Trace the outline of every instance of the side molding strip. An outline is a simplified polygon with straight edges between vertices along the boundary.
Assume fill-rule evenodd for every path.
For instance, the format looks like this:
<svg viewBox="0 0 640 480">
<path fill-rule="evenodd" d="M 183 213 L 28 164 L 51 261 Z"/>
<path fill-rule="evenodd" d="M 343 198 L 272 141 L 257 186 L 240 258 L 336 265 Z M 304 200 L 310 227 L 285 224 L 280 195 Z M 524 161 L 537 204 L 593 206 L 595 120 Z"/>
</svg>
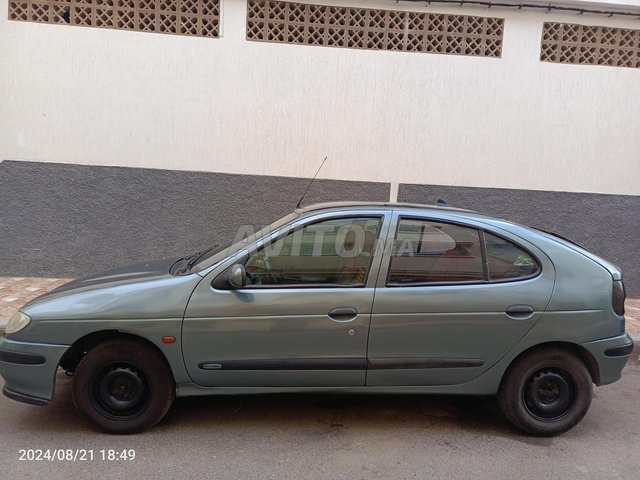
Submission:
<svg viewBox="0 0 640 480">
<path fill-rule="evenodd" d="M 479 367 L 485 364 L 482 359 L 467 358 L 429 357 L 431 358 L 385 358 L 369 359 L 369 369 L 377 370 L 378 369 L 419 369 L 442 368 L 458 368 Z"/>
<path fill-rule="evenodd" d="M 213 361 L 203 362 L 199 363 L 199 368 L 206 370 L 364 370 L 367 366 L 367 359 L 267 359 L 265 360 L 241 360 Z"/>
<path fill-rule="evenodd" d="M 212 361 L 199 362 L 199 369 L 208 370 L 328 370 L 405 369 L 453 368 L 479 367 L 485 364 L 482 359 L 469 358 L 426 357 L 428 358 L 395 358 L 357 359 L 283 359 Z"/>
</svg>

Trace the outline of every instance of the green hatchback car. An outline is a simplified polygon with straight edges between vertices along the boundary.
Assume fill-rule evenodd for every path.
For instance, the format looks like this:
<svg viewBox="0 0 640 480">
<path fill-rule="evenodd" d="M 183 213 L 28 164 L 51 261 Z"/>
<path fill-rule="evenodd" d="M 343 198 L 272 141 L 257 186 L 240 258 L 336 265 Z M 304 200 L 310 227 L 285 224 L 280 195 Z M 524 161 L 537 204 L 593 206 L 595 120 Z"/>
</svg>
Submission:
<svg viewBox="0 0 640 480">
<path fill-rule="evenodd" d="M 52 400 L 58 366 L 73 376 L 73 399 L 81 414 L 111 433 L 129 433 L 147 429 L 161 420 L 177 396 L 295 392 L 441 394 L 495 395 L 507 418 L 520 429 L 535 435 L 555 435 L 569 430 L 585 416 L 592 400 L 592 387 L 617 381 L 634 345 L 625 330 L 624 307 L 625 293 L 619 268 L 561 237 L 470 211 L 436 206 L 354 202 L 311 206 L 297 210 L 256 232 L 244 227 L 231 243 L 186 257 L 139 264 L 75 280 L 26 304 L 10 321 L 0 344 L 0 370 L 6 397 L 41 406 Z"/>
</svg>

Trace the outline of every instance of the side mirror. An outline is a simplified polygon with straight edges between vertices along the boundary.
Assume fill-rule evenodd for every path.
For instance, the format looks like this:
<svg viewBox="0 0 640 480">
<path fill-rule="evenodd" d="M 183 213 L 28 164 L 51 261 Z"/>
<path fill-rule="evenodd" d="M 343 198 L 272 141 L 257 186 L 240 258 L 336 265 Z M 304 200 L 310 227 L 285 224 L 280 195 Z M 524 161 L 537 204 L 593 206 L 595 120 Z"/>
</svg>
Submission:
<svg viewBox="0 0 640 480">
<path fill-rule="evenodd" d="M 227 280 L 230 285 L 234 288 L 240 288 L 244 287 L 247 283 L 247 278 L 245 268 L 242 264 L 235 264 L 230 267 L 227 276 Z"/>
</svg>

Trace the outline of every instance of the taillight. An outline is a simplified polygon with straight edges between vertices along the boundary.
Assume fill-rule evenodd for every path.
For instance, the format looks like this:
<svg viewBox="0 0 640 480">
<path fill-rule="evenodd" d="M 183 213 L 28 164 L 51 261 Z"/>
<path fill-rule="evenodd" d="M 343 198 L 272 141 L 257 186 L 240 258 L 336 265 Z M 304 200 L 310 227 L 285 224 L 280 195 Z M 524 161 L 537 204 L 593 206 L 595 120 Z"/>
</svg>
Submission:
<svg viewBox="0 0 640 480">
<path fill-rule="evenodd" d="M 622 280 L 617 280 L 613 282 L 613 293 L 612 304 L 614 312 L 618 315 L 624 315 L 625 311 L 624 305 L 626 296 L 624 285 Z"/>
</svg>

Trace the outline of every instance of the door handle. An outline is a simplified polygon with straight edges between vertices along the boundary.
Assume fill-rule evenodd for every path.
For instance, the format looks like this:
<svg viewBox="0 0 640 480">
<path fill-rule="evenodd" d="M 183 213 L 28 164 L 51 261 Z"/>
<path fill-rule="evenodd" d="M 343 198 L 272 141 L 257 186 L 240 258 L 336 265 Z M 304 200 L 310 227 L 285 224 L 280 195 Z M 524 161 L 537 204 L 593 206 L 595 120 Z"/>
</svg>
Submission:
<svg viewBox="0 0 640 480">
<path fill-rule="evenodd" d="M 357 317 L 358 312 L 355 308 L 347 307 L 338 307 L 331 310 L 328 315 L 333 321 L 340 322 L 349 322 L 353 320 Z"/>
<path fill-rule="evenodd" d="M 505 310 L 505 313 L 509 316 L 513 318 L 523 318 L 531 316 L 534 312 L 533 306 L 525 305 L 512 305 Z"/>
</svg>

